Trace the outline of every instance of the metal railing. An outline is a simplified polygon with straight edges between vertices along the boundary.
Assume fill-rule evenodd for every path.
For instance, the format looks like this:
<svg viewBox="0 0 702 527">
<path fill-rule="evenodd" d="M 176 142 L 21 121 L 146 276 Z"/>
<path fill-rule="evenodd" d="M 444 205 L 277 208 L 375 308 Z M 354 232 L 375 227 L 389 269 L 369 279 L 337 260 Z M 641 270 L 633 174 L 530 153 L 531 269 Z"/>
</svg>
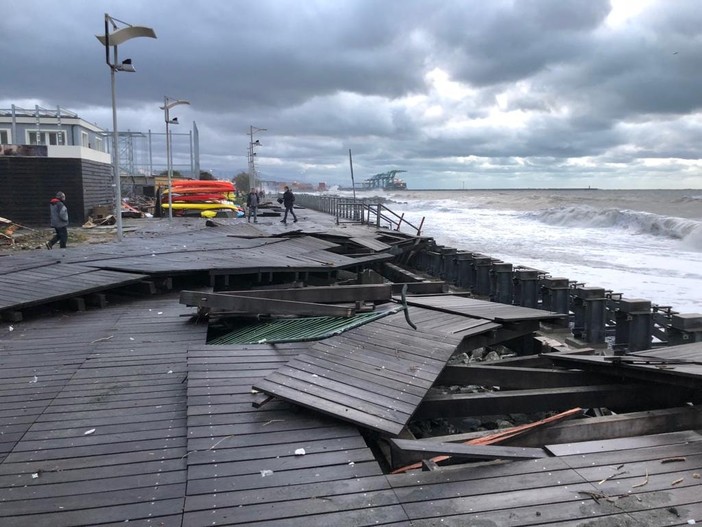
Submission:
<svg viewBox="0 0 702 527">
<path fill-rule="evenodd" d="M 352 199 L 333 196 L 324 196 L 305 194 L 296 194 L 296 203 L 305 207 L 332 215 L 336 218 L 336 223 L 352 223 L 363 224 L 398 231 L 403 227 L 411 230 L 414 235 L 419 236 L 422 230 L 425 218 L 423 216 L 419 225 L 415 225 L 404 218 L 404 214 L 397 214 L 382 203 L 361 199 Z"/>
</svg>

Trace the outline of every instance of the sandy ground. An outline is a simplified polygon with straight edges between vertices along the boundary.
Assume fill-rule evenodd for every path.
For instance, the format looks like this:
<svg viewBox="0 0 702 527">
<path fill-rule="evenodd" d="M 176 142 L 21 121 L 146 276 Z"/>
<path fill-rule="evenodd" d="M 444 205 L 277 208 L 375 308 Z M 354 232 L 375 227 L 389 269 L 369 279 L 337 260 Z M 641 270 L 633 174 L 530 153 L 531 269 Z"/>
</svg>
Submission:
<svg viewBox="0 0 702 527">
<path fill-rule="evenodd" d="M 45 242 L 52 238 L 54 234 L 54 228 L 37 229 L 21 228 L 14 232 L 12 241 L 5 238 L 0 238 L 0 254 L 12 254 L 23 251 L 39 249 L 45 249 Z M 114 228 L 94 228 L 90 229 L 79 227 L 69 227 L 69 231 L 68 246 L 75 246 L 109 242 L 116 238 L 116 232 Z"/>
</svg>

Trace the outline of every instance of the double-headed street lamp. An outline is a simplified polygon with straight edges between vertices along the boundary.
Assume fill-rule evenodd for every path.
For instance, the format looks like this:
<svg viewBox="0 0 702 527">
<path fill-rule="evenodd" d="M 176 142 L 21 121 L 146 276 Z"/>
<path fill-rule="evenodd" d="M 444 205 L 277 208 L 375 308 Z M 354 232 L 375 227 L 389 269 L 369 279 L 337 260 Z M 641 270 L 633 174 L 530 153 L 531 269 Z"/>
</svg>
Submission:
<svg viewBox="0 0 702 527">
<path fill-rule="evenodd" d="M 190 105 L 189 101 L 181 99 L 175 99 L 164 96 L 164 105 L 160 108 L 164 110 L 165 117 L 166 133 L 167 161 L 168 187 L 168 217 L 170 222 L 172 219 L 172 171 L 171 148 L 171 138 L 169 128 L 169 124 L 178 124 L 177 117 L 170 119 L 170 109 L 178 105 Z"/>
<path fill-rule="evenodd" d="M 105 46 L 107 64 L 110 69 L 111 75 L 112 110 L 113 124 L 113 163 L 115 194 L 115 213 L 117 228 L 117 238 L 119 242 L 123 239 L 122 218 L 122 204 L 120 171 L 119 167 L 118 136 L 116 105 L 115 76 L 115 71 L 135 72 L 131 59 L 127 59 L 121 62 L 118 61 L 118 45 L 123 43 L 133 38 L 142 37 L 157 38 L 153 28 L 141 26 L 132 26 L 105 13 L 104 28 L 104 35 L 96 35 L 97 39 Z M 112 61 L 110 57 L 110 46 L 113 50 Z M 118 28 L 118 22 L 126 27 Z"/>
<path fill-rule="evenodd" d="M 256 188 L 256 180 L 255 157 L 256 153 L 254 151 L 254 146 L 262 146 L 259 140 L 254 141 L 253 137 L 255 133 L 259 132 L 268 131 L 264 128 L 257 128 L 251 125 L 249 133 L 250 139 L 248 156 L 249 162 L 250 188 L 252 190 Z"/>
</svg>

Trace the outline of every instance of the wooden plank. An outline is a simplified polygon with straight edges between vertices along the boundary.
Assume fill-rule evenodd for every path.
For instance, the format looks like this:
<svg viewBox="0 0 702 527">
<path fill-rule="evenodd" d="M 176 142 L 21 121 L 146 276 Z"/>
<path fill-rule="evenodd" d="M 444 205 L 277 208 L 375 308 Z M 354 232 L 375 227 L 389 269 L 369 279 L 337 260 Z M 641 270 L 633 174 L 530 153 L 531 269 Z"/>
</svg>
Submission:
<svg viewBox="0 0 702 527">
<path fill-rule="evenodd" d="M 593 356 L 559 353 L 549 353 L 542 356 L 556 365 L 581 369 L 599 374 L 613 376 L 638 381 L 651 382 L 674 387 L 687 387 L 695 390 L 702 388 L 702 366 L 693 364 L 688 365 L 680 364 L 661 365 L 651 364 L 615 364 L 601 356 Z"/>
<path fill-rule="evenodd" d="M 691 442 L 698 442 L 702 441 L 702 436 L 696 432 L 692 431 L 682 431 L 662 434 L 636 437 L 631 437 L 592 441 L 582 442 L 571 444 L 545 445 L 545 448 L 554 455 L 558 456 L 562 456 L 618 450 L 626 450 L 638 448 L 646 448 L 654 446 L 682 444 L 687 444 Z"/>
<path fill-rule="evenodd" d="M 302 302 L 279 300 L 268 298 L 258 298 L 228 294 L 194 292 L 190 291 L 181 291 L 180 303 L 185 305 L 231 312 L 267 314 L 293 314 L 303 316 L 317 316 L 350 317 L 356 312 L 352 308 Z"/>
<path fill-rule="evenodd" d="M 570 371 L 551 369 L 497 366 L 481 363 L 467 365 L 451 365 L 446 367 L 436 381 L 437 385 L 468 385 L 495 386 L 511 389 L 535 389 L 556 387 L 579 386 L 598 384 L 605 384 L 607 377 L 595 375 L 579 371 Z"/>
<path fill-rule="evenodd" d="M 391 295 L 391 284 L 369 284 L 364 285 L 318 286 L 312 286 L 299 288 L 233 291 L 222 291 L 217 293 L 223 295 L 230 295 L 293 301 L 300 302 L 323 303 L 340 303 L 360 301 L 376 302 L 385 301 L 390 301 Z"/>
<path fill-rule="evenodd" d="M 401 432 L 406 421 L 401 422 L 391 421 L 345 405 L 320 397 L 306 396 L 305 392 L 264 379 L 255 384 L 256 389 L 295 403 L 305 407 L 313 409 L 332 416 L 343 416 L 343 419 L 353 422 L 374 430 L 392 435 L 396 435 Z"/>
<path fill-rule="evenodd" d="M 480 300 L 458 295 L 446 294 L 448 295 L 427 295 L 419 297 L 411 297 L 407 299 L 407 303 L 414 306 L 429 307 L 453 313 L 457 313 L 472 317 L 483 318 L 497 322 L 513 321 L 534 319 L 539 320 L 545 320 L 562 318 L 567 315 L 547 311 Z"/>
<path fill-rule="evenodd" d="M 702 428 L 702 408 L 687 406 L 644 411 L 578 419 L 532 430 L 528 434 L 505 440 L 503 444 L 534 447 L 549 444 L 560 444 L 628 437 Z M 442 442 L 453 441 L 460 442 L 472 440 L 491 434 L 491 430 L 444 436 L 437 436 L 431 439 Z"/>
<path fill-rule="evenodd" d="M 679 405 L 687 399 L 687 394 L 679 391 L 667 389 L 654 389 L 646 385 L 615 385 L 556 388 L 537 390 L 518 390 L 507 392 L 493 392 L 473 394 L 431 394 L 426 397 L 415 414 L 415 418 L 420 419 L 442 417 L 458 417 L 545 411 L 553 411 L 564 410 L 575 407 L 606 407 L 619 410 L 668 407 Z"/>
<path fill-rule="evenodd" d="M 543 449 L 539 448 L 492 446 L 478 445 L 470 445 L 450 443 L 444 443 L 433 441 L 422 441 L 402 439 L 389 439 L 392 448 L 404 453 L 411 453 L 418 454 L 412 462 L 434 456 L 443 455 L 459 458 L 482 459 L 539 459 L 547 456 Z M 408 460 L 403 457 L 404 463 Z"/>
</svg>

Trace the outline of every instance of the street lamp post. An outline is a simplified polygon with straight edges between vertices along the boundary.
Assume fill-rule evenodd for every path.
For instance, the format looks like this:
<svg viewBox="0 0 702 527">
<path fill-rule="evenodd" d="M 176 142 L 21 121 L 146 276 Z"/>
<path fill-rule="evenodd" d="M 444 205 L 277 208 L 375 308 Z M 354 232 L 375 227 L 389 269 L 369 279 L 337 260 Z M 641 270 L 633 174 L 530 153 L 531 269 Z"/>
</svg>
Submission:
<svg viewBox="0 0 702 527">
<path fill-rule="evenodd" d="M 254 151 L 254 146 L 262 146 L 259 140 L 254 141 L 253 137 L 255 133 L 259 132 L 268 131 L 264 128 L 257 128 L 253 126 L 250 126 L 249 137 L 250 135 L 249 150 L 249 164 L 250 186 L 251 191 L 256 188 L 256 180 L 255 157 L 256 153 Z"/>
<path fill-rule="evenodd" d="M 104 26 L 104 35 L 96 35 L 97 39 L 105 46 L 106 61 L 111 73 L 111 86 L 113 133 L 113 176 L 115 188 L 115 213 L 117 229 L 117 240 L 121 242 L 123 237 L 122 220 L 122 205 L 120 171 L 119 167 L 118 134 L 116 104 L 115 71 L 135 72 L 131 59 L 127 59 L 119 63 L 118 58 L 118 45 L 137 37 L 157 38 L 153 28 L 141 26 L 132 26 L 105 13 Z M 112 61 L 110 57 L 110 46 L 113 50 Z M 118 28 L 118 22 L 126 27 Z"/>
<path fill-rule="evenodd" d="M 164 105 L 160 108 L 164 110 L 166 130 L 167 163 L 168 185 L 168 217 L 170 222 L 172 219 L 172 173 L 171 150 L 171 137 L 169 129 L 169 124 L 178 124 L 177 117 L 172 119 L 170 117 L 170 109 L 176 106 L 185 104 L 189 105 L 190 101 L 179 99 L 174 99 L 164 96 Z"/>
</svg>

